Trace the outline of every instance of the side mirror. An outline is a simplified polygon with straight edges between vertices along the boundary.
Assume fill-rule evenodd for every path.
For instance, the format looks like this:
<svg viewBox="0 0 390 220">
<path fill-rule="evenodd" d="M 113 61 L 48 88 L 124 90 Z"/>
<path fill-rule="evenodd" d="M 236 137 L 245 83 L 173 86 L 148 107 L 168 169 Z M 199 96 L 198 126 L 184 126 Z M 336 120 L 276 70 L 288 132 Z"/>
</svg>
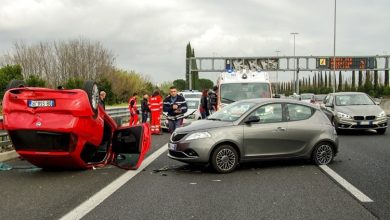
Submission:
<svg viewBox="0 0 390 220">
<path fill-rule="evenodd" d="M 251 116 L 244 122 L 247 124 L 251 123 L 258 122 L 260 121 L 260 117 L 258 116 Z"/>
<path fill-rule="evenodd" d="M 328 103 L 324 105 L 326 106 L 324 107 L 329 107 L 333 108 L 335 106 L 332 104 Z"/>
</svg>

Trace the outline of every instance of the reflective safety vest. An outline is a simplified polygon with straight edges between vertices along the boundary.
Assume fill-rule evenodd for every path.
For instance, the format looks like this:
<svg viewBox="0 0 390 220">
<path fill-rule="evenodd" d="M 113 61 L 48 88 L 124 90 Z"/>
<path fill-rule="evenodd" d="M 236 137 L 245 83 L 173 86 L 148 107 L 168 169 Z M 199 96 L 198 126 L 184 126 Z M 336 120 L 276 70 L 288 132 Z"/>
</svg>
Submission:
<svg viewBox="0 0 390 220">
<path fill-rule="evenodd" d="M 162 112 L 163 106 L 162 97 L 158 95 L 159 96 L 150 97 L 149 102 L 149 108 L 151 112 L 155 112 L 158 111 Z"/>
</svg>

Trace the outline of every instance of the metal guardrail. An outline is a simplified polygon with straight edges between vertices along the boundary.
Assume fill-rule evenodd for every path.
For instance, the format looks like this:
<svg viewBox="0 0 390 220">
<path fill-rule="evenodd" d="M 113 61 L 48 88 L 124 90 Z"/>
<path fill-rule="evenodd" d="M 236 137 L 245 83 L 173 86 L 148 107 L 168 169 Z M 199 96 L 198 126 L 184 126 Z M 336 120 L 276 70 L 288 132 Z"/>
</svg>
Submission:
<svg viewBox="0 0 390 220">
<path fill-rule="evenodd" d="M 130 113 L 128 107 L 111 107 L 106 109 L 107 114 L 115 120 L 118 125 L 121 125 L 122 123 L 123 118 L 129 117 L 130 115 Z M 11 142 L 9 138 L 8 133 L 3 131 L 0 131 L 0 148 L 7 146 L 11 144 Z M 0 116 L 0 120 L 2 120 L 4 116 Z"/>
</svg>

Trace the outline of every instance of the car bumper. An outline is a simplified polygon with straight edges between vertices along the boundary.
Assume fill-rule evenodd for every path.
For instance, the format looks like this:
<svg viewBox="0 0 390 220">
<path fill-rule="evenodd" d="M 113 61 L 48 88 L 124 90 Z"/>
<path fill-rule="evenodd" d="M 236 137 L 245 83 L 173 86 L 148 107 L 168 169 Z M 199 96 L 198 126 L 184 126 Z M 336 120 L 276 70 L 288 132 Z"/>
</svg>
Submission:
<svg viewBox="0 0 390 220">
<path fill-rule="evenodd" d="M 208 163 L 209 161 L 210 154 L 210 150 L 215 143 L 214 142 L 212 138 L 203 138 L 201 139 L 194 140 L 188 141 L 184 141 L 174 142 L 170 141 L 168 144 L 168 149 L 169 149 L 168 153 L 168 157 L 172 159 L 184 162 L 191 163 Z M 175 146 L 174 148 L 170 148 L 169 146 L 173 144 Z"/>
<path fill-rule="evenodd" d="M 387 128 L 388 126 L 388 122 L 387 118 L 372 120 L 364 120 L 360 121 L 354 120 L 348 120 L 338 119 L 337 124 L 337 129 L 352 130 L 356 130 L 375 129 L 380 129 Z"/>
</svg>

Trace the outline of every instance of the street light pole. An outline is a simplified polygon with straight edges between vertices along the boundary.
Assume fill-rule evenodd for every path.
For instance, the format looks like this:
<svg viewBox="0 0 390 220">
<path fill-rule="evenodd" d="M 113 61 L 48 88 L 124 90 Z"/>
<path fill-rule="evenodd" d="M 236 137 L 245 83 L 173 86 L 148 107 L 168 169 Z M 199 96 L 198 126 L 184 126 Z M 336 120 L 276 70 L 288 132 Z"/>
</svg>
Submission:
<svg viewBox="0 0 390 220">
<path fill-rule="evenodd" d="M 278 73 L 279 65 L 277 67 L 276 76 L 276 84 L 277 82 L 276 87 L 276 94 L 278 94 L 279 90 L 279 86 Z M 279 50 L 275 50 L 277 58 L 278 59 L 278 55 L 280 51 Z M 279 62 L 278 60 L 278 64 L 279 64 Z"/>
<path fill-rule="evenodd" d="M 335 56 L 336 52 L 336 0 L 334 2 L 334 37 L 333 54 L 333 84 L 334 84 L 333 87 L 333 94 L 336 90 L 336 72 L 335 74 L 336 66 L 336 60 Z M 339 83 L 341 83 L 340 81 Z"/>
<path fill-rule="evenodd" d="M 289 34 L 293 35 L 294 49 L 293 48 L 294 64 L 294 81 L 295 87 L 294 85 L 295 91 L 298 95 L 299 93 L 299 80 L 296 68 L 296 64 L 295 49 L 295 36 L 300 33 L 294 32 L 293 32 Z"/>
</svg>

